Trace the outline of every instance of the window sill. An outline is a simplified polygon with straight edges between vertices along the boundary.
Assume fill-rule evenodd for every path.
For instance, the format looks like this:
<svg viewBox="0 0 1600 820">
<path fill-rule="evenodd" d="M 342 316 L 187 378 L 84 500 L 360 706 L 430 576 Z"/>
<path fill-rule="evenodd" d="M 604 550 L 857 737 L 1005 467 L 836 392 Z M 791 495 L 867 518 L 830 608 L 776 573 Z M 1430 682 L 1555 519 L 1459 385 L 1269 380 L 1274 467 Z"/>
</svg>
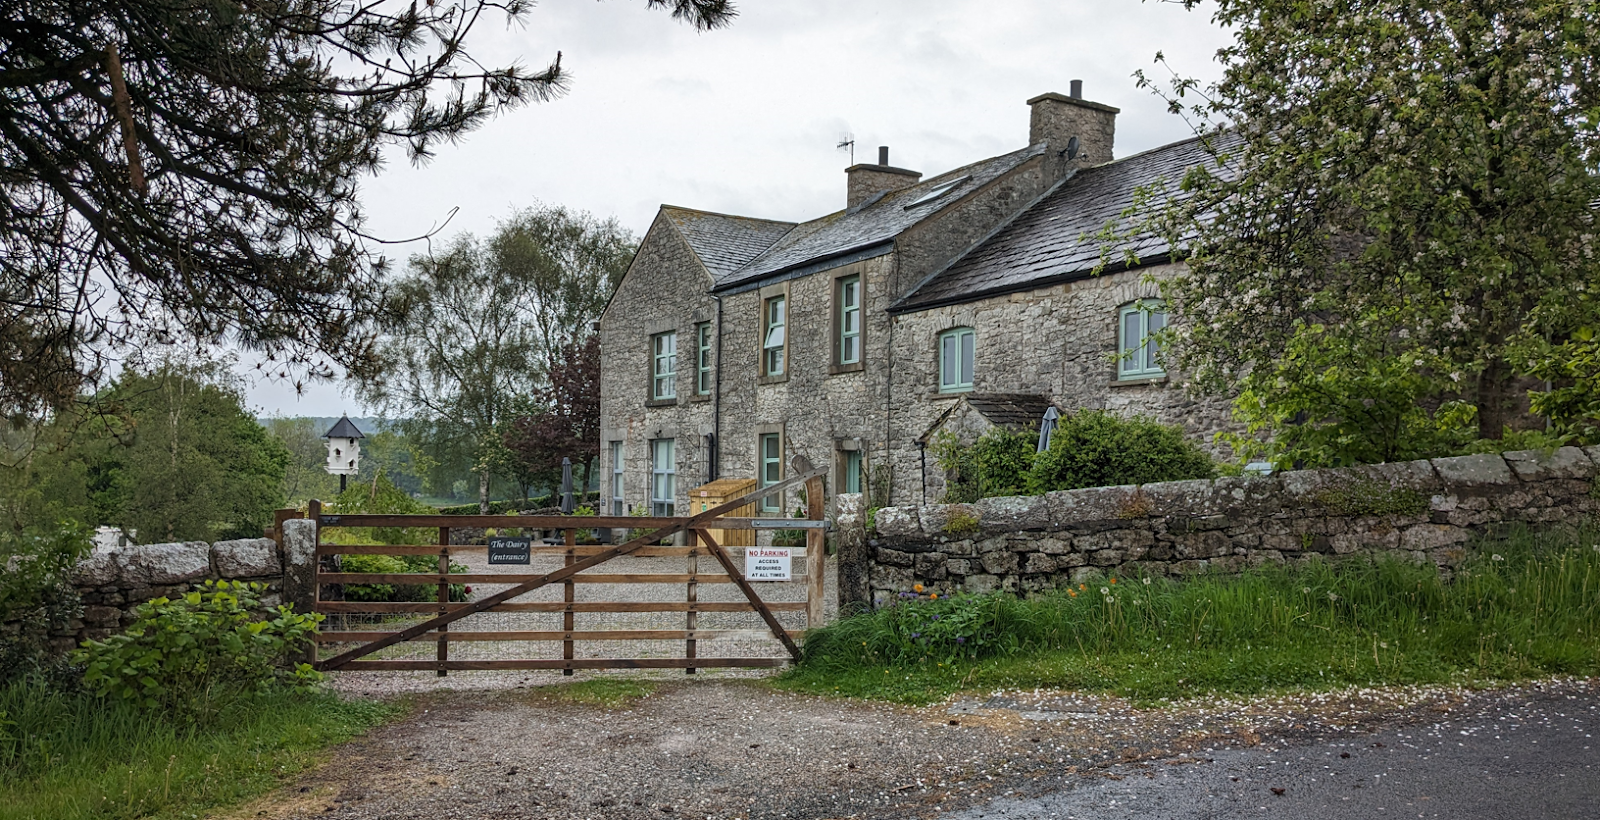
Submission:
<svg viewBox="0 0 1600 820">
<path fill-rule="evenodd" d="M 765 385 L 785 383 L 789 380 L 787 373 L 777 376 L 765 375 L 758 376 L 758 385 Z"/>
<path fill-rule="evenodd" d="M 688 401 L 697 403 L 710 401 L 712 397 L 708 392 L 707 394 L 696 394 L 689 397 Z"/>
<path fill-rule="evenodd" d="M 936 391 L 932 392 L 927 396 L 932 400 L 941 400 L 956 399 L 970 394 L 974 391 L 970 388 L 945 391 Z"/>
<path fill-rule="evenodd" d="M 653 399 L 646 400 L 645 405 L 646 408 L 662 407 L 674 406 L 678 404 L 678 400 L 675 398 Z"/>
<path fill-rule="evenodd" d="M 829 372 L 830 375 L 837 375 L 856 372 L 864 372 L 864 362 L 858 362 L 849 364 L 838 364 L 830 365 Z"/>
<path fill-rule="evenodd" d="M 1121 379 L 1113 379 L 1109 386 L 1113 388 L 1132 387 L 1167 384 L 1169 377 L 1165 375 Z"/>
</svg>

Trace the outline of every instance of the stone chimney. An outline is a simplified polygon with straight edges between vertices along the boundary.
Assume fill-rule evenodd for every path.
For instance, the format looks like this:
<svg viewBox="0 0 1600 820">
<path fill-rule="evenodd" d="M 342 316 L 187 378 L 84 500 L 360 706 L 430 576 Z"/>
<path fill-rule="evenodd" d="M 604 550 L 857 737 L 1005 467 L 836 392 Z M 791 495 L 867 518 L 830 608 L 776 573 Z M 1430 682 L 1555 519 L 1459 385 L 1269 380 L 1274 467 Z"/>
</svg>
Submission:
<svg viewBox="0 0 1600 820">
<path fill-rule="evenodd" d="M 857 164 L 847 168 L 847 207 L 852 208 L 865 201 L 878 192 L 899 190 L 913 185 L 920 181 L 920 172 L 889 166 L 888 146 L 880 146 L 878 164 Z"/>
<path fill-rule="evenodd" d="M 1071 169 L 1105 163 L 1113 159 L 1115 119 L 1120 109 L 1082 98 L 1082 80 L 1071 80 L 1071 95 L 1047 93 L 1027 101 L 1031 109 L 1029 145 L 1048 144 L 1047 167 L 1053 179 L 1058 179 Z"/>
</svg>

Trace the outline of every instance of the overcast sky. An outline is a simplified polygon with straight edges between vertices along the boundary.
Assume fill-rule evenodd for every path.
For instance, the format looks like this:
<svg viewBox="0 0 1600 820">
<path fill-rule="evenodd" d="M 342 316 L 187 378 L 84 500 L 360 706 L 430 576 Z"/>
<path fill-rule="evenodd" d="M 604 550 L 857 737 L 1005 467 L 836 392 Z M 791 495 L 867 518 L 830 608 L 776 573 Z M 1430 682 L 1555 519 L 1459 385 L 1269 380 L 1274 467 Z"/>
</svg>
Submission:
<svg viewBox="0 0 1600 820">
<path fill-rule="evenodd" d="M 1067 92 L 1070 79 L 1084 79 L 1085 98 L 1119 107 L 1115 153 L 1121 157 L 1188 137 L 1186 125 L 1130 77 L 1137 68 L 1162 75 L 1152 59 L 1158 50 L 1182 73 L 1209 80 L 1220 73 L 1212 56 L 1229 38 L 1202 12 L 1187 12 L 1178 3 L 1132 0 L 737 0 L 740 17 L 727 29 L 701 34 L 636 0 L 542 0 L 517 28 L 493 20 L 474 31 L 468 47 L 486 65 L 546 65 L 559 49 L 572 86 L 566 97 L 505 114 L 418 168 L 395 151 L 387 168 L 363 187 L 372 232 L 396 239 L 426 233 L 459 209 L 443 233 L 487 233 L 513 209 L 544 202 L 611 216 L 641 236 L 662 203 L 720 212 L 796 221 L 814 218 L 844 207 L 847 154 L 834 146 L 848 137 L 857 140 L 856 160 L 876 162 L 877 145 L 891 146 L 891 164 L 931 175 L 1027 145 L 1029 98 L 1048 91 Z M 264 382 L 253 385 L 248 398 L 263 415 L 365 415 L 368 411 L 334 384 L 312 385 L 301 397 L 279 384 Z"/>
</svg>

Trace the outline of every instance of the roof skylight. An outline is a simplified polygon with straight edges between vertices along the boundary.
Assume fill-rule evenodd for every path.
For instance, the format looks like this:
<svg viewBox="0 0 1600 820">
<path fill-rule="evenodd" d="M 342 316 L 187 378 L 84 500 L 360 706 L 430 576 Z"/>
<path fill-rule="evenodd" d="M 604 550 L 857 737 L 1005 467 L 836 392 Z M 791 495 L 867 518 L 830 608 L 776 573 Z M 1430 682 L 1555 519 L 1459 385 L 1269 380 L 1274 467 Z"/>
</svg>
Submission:
<svg viewBox="0 0 1600 820">
<path fill-rule="evenodd" d="M 912 208 L 932 202 L 946 195 L 971 178 L 970 174 L 942 184 L 930 190 L 903 207 L 908 210 Z"/>
</svg>

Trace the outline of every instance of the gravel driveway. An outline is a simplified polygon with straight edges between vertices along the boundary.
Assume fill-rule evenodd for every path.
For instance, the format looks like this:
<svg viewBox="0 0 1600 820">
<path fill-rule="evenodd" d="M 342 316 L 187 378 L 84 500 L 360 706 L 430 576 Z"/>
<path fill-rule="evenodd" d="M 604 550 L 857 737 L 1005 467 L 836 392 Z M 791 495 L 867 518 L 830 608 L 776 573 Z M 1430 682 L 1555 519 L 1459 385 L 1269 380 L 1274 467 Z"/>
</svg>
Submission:
<svg viewBox="0 0 1600 820">
<path fill-rule="evenodd" d="M 920 709 L 790 694 L 753 681 L 717 675 L 656 680 L 654 693 L 611 709 L 573 704 L 551 687 L 528 686 L 512 673 L 497 673 L 499 689 L 418 694 L 413 715 L 343 747 L 329 764 L 289 788 L 242 809 L 235 817 L 293 818 L 772 818 L 928 817 L 967 810 L 976 818 L 1021 799 L 1148 771 L 1217 771 L 1212 762 L 1228 749 L 1278 750 L 1319 740 L 1340 741 L 1407 726 L 1432 725 L 1491 703 L 1506 704 L 1570 695 L 1593 699 L 1600 690 L 1593 681 L 1562 681 L 1488 693 L 1442 688 L 1360 690 L 1285 698 L 1212 700 L 1141 710 L 1120 699 L 1059 692 L 987 692 Z M 1060 817 L 1055 811 L 1016 817 Z"/>
</svg>

